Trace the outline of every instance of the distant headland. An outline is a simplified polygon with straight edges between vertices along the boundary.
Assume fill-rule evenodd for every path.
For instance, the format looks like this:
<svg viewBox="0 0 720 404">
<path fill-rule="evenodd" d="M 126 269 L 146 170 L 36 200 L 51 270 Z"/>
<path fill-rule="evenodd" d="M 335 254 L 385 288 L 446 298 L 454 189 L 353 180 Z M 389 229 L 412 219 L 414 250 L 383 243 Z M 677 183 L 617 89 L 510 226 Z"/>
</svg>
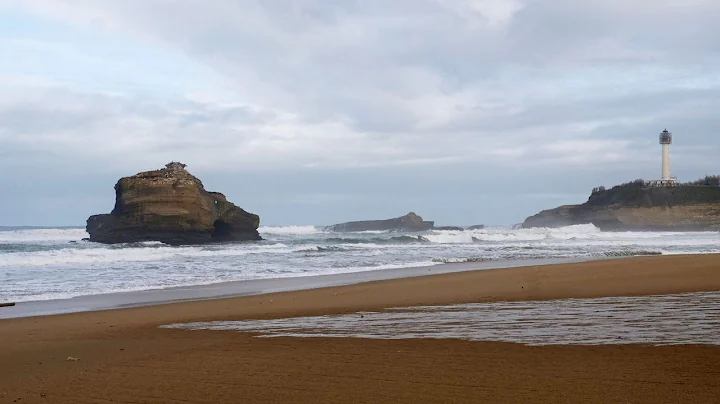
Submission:
<svg viewBox="0 0 720 404">
<path fill-rule="evenodd" d="M 680 183 L 676 177 L 671 176 L 670 155 L 670 147 L 673 142 L 673 134 L 665 129 L 657 136 L 661 147 L 661 178 L 649 181 L 640 179 L 619 185 L 609 189 L 601 186 L 594 189 L 586 202 L 579 205 L 567 205 L 543 211 L 526 219 L 523 224 L 522 228 L 543 227 L 559 227 L 571 225 L 591 223 L 602 230 L 656 230 L 685 231 L 720 230 L 720 176 L 707 176 L 699 180 L 687 183 Z"/>
<path fill-rule="evenodd" d="M 619 231 L 627 230 L 686 231 L 720 230 L 720 176 L 708 176 L 697 181 L 686 183 L 661 183 L 653 181 L 636 180 L 607 189 L 603 187 L 594 188 L 587 202 L 577 205 L 567 205 L 543 211 L 526 219 L 523 224 L 522 228 L 545 227 L 559 227 L 571 225 L 591 223 L 602 230 Z"/>
</svg>

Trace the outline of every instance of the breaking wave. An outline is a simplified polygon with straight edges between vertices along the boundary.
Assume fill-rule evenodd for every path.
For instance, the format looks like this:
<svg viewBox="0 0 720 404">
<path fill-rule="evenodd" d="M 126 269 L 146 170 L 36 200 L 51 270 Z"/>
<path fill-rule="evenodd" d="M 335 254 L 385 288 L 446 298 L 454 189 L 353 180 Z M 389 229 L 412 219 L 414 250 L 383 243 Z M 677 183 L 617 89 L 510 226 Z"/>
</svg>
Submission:
<svg viewBox="0 0 720 404">
<path fill-rule="evenodd" d="M 432 262 L 445 264 L 452 263 L 463 263 L 482 262 L 502 260 L 525 260 L 548 259 L 559 259 L 576 257 L 577 258 L 606 258 L 621 257 L 652 256 L 663 255 L 663 251 L 649 250 L 606 251 L 583 254 L 561 253 L 534 253 L 518 252 L 510 248 L 503 248 L 501 253 L 493 255 L 478 257 L 460 257 L 438 258 L 433 258 Z M 527 251 L 530 249 L 523 249 Z"/>
<path fill-rule="evenodd" d="M 507 242 L 511 241 L 515 242 L 532 241 L 557 240 L 591 239 L 603 233 L 598 228 L 591 224 L 585 225 L 577 225 L 559 228 L 543 228 L 523 229 L 507 228 L 503 227 L 474 230 L 452 231 L 433 231 L 429 234 L 425 236 L 431 242 L 442 244 L 466 244 L 488 242 Z"/>
<path fill-rule="evenodd" d="M 480 262 L 484 262 L 493 260 L 492 258 L 486 257 L 471 257 L 469 258 L 432 258 L 432 262 L 447 264 L 448 263 L 463 263 Z"/>
<path fill-rule="evenodd" d="M 82 228 L 0 228 L 0 298 L 23 301 L 129 290 L 141 290 L 242 280 L 321 275 L 454 263 L 505 260 L 576 258 L 593 259 L 670 254 L 720 253 L 720 232 L 603 232 L 589 224 L 553 229 L 549 228 L 521 229 L 506 227 L 488 227 L 476 230 L 452 230 L 409 233 L 384 231 L 347 233 L 327 232 L 322 227 L 306 226 L 261 227 L 259 231 L 266 241 L 247 243 L 226 243 L 202 246 L 171 246 L 156 242 L 109 245 L 80 241 L 88 235 Z"/>
<path fill-rule="evenodd" d="M 414 236 L 404 235 L 402 236 L 386 237 L 358 238 L 353 238 L 333 237 L 325 239 L 325 242 L 343 244 L 366 244 L 370 243 L 385 244 L 400 244 L 423 243 L 427 243 L 431 241 L 425 236 Z"/>
<path fill-rule="evenodd" d="M 0 243 L 16 243 L 39 242 L 59 242 L 78 241 L 89 236 L 84 228 L 22 228 L 0 227 Z"/>
<path fill-rule="evenodd" d="M 235 248 L 203 247 L 196 246 L 186 247 L 172 247 L 156 242 L 147 242 L 127 245 L 117 245 L 89 248 L 68 248 L 40 251 L 0 254 L 0 268 L 9 267 L 26 267 L 68 265 L 75 264 L 114 264 L 138 262 L 163 261 L 178 259 L 235 257 L 256 254 L 278 254 L 295 252 L 298 248 L 292 248 L 284 244 L 265 245 L 253 246 L 249 248 L 243 245 Z"/>
<path fill-rule="evenodd" d="M 276 227 L 270 226 L 263 226 L 258 229 L 258 232 L 262 235 L 304 235 L 320 233 L 322 232 L 318 227 L 312 226 L 280 226 Z"/>
</svg>

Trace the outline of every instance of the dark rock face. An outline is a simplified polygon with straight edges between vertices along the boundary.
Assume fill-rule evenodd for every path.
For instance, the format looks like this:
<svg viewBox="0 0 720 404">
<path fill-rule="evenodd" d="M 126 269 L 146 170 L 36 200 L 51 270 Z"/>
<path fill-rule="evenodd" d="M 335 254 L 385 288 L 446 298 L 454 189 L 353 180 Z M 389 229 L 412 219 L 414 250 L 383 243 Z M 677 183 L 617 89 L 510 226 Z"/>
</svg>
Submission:
<svg viewBox="0 0 720 404">
<path fill-rule="evenodd" d="M 259 223 L 259 217 L 240 208 L 229 202 L 223 194 L 204 190 L 202 182 L 185 170 L 185 165 L 174 162 L 159 170 L 140 173 L 134 176 L 121 178 L 115 186 L 116 198 L 114 210 L 109 214 L 94 215 L 88 218 L 86 229 L 90 236 L 90 241 L 110 244 L 147 241 L 159 241 L 170 245 L 199 244 L 214 242 L 262 240 L 257 230 Z"/>
<path fill-rule="evenodd" d="M 404 216 L 396 218 L 384 220 L 375 220 L 350 222 L 332 225 L 325 229 L 329 231 L 342 232 L 377 231 L 422 231 L 431 230 L 434 226 L 434 222 L 430 221 L 423 221 L 422 217 L 417 215 L 413 212 Z"/>
<path fill-rule="evenodd" d="M 592 224 L 602 230 L 617 231 L 643 230 L 654 231 L 687 231 L 720 230 L 720 187 L 687 186 L 664 188 L 652 188 L 626 185 L 626 186 L 594 192 L 586 203 L 578 205 L 567 205 L 543 211 L 526 219 L 522 226 L 524 228 L 543 227 L 560 227 L 581 224 Z"/>
<path fill-rule="evenodd" d="M 480 230 L 485 229 L 485 225 L 474 225 L 467 227 L 466 230 Z"/>
</svg>

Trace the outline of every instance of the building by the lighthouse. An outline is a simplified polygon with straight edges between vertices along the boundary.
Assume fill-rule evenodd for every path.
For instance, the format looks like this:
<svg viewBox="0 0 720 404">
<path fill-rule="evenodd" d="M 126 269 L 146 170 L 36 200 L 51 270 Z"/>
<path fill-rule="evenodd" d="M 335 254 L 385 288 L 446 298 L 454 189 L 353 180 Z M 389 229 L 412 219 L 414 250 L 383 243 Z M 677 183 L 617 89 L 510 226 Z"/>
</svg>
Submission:
<svg viewBox="0 0 720 404">
<path fill-rule="evenodd" d="M 678 184 L 676 177 L 671 177 L 670 164 L 670 146 L 672 143 L 672 133 L 665 129 L 659 134 L 659 142 L 662 148 L 662 170 L 661 174 L 662 176 L 660 180 L 653 180 L 648 183 L 649 186 L 674 186 Z"/>
</svg>

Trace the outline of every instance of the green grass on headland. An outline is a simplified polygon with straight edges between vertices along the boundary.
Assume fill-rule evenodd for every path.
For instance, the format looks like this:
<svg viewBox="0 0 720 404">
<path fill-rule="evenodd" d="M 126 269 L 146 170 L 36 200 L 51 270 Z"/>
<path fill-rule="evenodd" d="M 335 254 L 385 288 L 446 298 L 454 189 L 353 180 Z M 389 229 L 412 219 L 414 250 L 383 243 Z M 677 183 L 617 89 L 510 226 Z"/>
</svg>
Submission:
<svg viewBox="0 0 720 404">
<path fill-rule="evenodd" d="M 593 190 L 586 204 L 593 206 L 634 206 L 641 207 L 670 206 L 713 203 L 720 203 L 720 176 L 708 176 L 699 180 L 670 187 L 650 187 L 646 181 L 639 179 L 610 188 L 598 187 Z"/>
</svg>

